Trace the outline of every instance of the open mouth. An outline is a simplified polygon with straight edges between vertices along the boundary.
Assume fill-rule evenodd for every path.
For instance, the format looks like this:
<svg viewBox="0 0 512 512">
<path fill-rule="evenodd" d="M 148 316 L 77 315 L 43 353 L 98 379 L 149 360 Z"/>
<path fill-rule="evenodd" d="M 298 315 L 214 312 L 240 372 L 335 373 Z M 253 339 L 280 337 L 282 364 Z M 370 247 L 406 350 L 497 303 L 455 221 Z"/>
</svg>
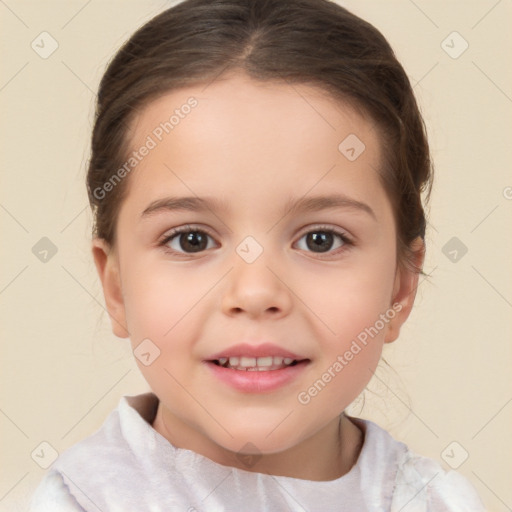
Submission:
<svg viewBox="0 0 512 512">
<path fill-rule="evenodd" d="M 215 379 L 219 379 L 222 383 L 239 392 L 246 393 L 269 393 L 285 387 L 300 377 L 312 361 L 275 346 L 268 347 L 268 351 L 263 351 L 261 346 L 257 348 L 261 355 L 251 355 L 251 347 L 236 347 L 231 347 L 230 353 L 226 351 L 214 355 L 204 361 Z M 281 354 L 275 354 L 278 349 Z"/>
<path fill-rule="evenodd" d="M 234 370 L 245 371 L 271 371 L 283 369 L 289 367 L 295 366 L 301 363 L 310 361 L 308 359 L 298 360 L 286 357 L 273 356 L 255 357 L 245 357 L 223 357 L 210 361 L 212 363 L 220 367 Z"/>
</svg>

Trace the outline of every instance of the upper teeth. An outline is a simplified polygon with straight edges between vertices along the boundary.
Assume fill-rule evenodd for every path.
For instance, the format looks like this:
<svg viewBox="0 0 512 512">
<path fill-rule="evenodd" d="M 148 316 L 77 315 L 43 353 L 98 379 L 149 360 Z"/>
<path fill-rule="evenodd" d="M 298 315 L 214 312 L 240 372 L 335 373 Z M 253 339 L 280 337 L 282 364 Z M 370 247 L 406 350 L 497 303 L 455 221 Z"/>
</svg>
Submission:
<svg viewBox="0 0 512 512">
<path fill-rule="evenodd" d="M 230 358 L 223 357 L 218 359 L 219 365 L 237 369 L 253 371 L 263 371 L 282 368 L 285 365 L 289 365 L 295 360 L 291 358 L 275 356 L 253 357 L 243 357 L 228 357 Z"/>
</svg>

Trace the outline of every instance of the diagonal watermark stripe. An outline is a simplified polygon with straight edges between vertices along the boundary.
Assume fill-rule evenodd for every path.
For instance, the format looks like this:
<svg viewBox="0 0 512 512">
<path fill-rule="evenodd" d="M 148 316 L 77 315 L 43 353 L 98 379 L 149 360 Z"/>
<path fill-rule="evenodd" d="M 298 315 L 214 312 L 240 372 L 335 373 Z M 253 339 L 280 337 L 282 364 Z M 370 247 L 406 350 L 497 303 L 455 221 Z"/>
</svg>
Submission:
<svg viewBox="0 0 512 512">
<path fill-rule="evenodd" d="M 422 82 L 424 78 L 425 78 L 438 66 L 439 62 L 440 61 L 438 61 L 418 80 L 416 82 L 413 87 L 413 89 Z"/>
<path fill-rule="evenodd" d="M 439 26 L 435 23 L 433 19 L 426 14 L 413 0 L 409 0 L 410 3 L 414 5 L 417 9 L 419 11 L 423 14 L 425 18 L 426 18 L 437 28 L 439 28 Z"/>
<path fill-rule="evenodd" d="M 70 19 L 60 28 L 63 29 L 73 20 L 74 20 L 77 15 L 82 12 L 82 10 L 93 0 L 88 0 Z"/>
<path fill-rule="evenodd" d="M 485 216 L 470 232 L 470 234 L 474 232 L 491 214 L 500 206 L 498 205 L 496 205 L 495 208 Z"/>
<path fill-rule="evenodd" d="M 131 372 L 130 368 L 126 373 L 121 376 L 95 403 L 73 426 L 61 437 L 61 440 L 68 436 L 71 431 L 78 426 L 78 425 L 105 397 L 116 386 Z"/>
<path fill-rule="evenodd" d="M 474 61 L 471 61 L 474 66 L 494 85 L 497 90 L 499 90 L 512 104 L 512 98 L 505 93 L 496 83 L 496 82 L 491 79 Z"/>
<path fill-rule="evenodd" d="M 290 416 L 294 411 L 294 409 L 288 413 L 271 431 L 265 436 L 268 437 Z"/>
<path fill-rule="evenodd" d="M 478 435 L 496 418 L 511 401 L 512 403 L 512 398 L 511 398 L 482 426 L 477 432 L 473 435 L 472 440 Z"/>
<path fill-rule="evenodd" d="M 374 377 L 378 379 L 381 383 L 385 385 L 392 394 L 411 412 L 436 438 L 439 438 L 439 436 L 419 415 L 414 412 L 412 408 L 401 399 L 376 373 L 369 368 L 368 370 L 371 372 Z"/>
<path fill-rule="evenodd" d="M 503 0 L 498 0 L 480 19 L 470 28 L 473 29 L 483 21 L 501 2 Z"/>
<path fill-rule="evenodd" d="M 216 489 L 220 487 L 225 480 L 230 476 L 232 475 L 232 471 L 228 471 L 224 478 L 203 498 L 200 500 L 204 502 L 212 493 L 216 491 Z M 194 509 L 188 509 L 192 511 L 192 510 L 196 510 Z"/>
<path fill-rule="evenodd" d="M 399 512 L 400 512 L 406 508 L 430 483 L 434 478 L 438 476 L 439 473 L 435 473 L 433 477 L 428 480 L 423 487 L 418 490 L 416 494 L 399 509 Z"/>
<path fill-rule="evenodd" d="M 27 28 L 29 28 L 29 27 L 21 17 L 13 11 L 13 9 L 6 4 L 4 0 L 0 0 L 0 3 L 6 7 L 11 13 L 12 14 Z"/>
<path fill-rule="evenodd" d="M 59 471 L 66 477 L 67 481 L 68 480 L 72 483 L 74 487 L 79 490 L 82 495 L 87 498 L 98 511 L 103 512 L 108 512 L 102 510 L 78 485 L 62 470 Z M 90 511 L 89 507 L 87 511 Z M 78 504 L 77 502 L 77 506 L 79 506 Z"/>
<path fill-rule="evenodd" d="M 512 303 L 507 300 L 497 289 L 497 288 L 490 283 L 489 280 L 486 279 L 481 272 L 479 272 L 472 264 L 471 266 L 476 273 L 496 292 L 508 305 L 512 307 Z"/>
<path fill-rule="evenodd" d="M 76 215 L 70 220 L 60 232 L 61 234 L 77 219 L 88 207 L 88 205 L 87 205 Z"/>
<path fill-rule="evenodd" d="M 502 504 L 510 511 L 512 511 L 512 507 L 511 507 L 502 499 L 498 495 L 479 475 L 474 471 L 471 472 L 475 475 L 475 476 Z"/>
<path fill-rule="evenodd" d="M 17 278 L 27 269 L 29 265 L 26 265 L 7 285 L 6 284 L 2 290 L 0 290 L 0 294 L 2 294 Z"/>
<path fill-rule="evenodd" d="M 4 500 L 14 489 L 14 488 L 18 486 L 21 481 L 30 473 L 28 472 L 23 475 L 23 476 L 0 498 L 0 502 Z"/>
<path fill-rule="evenodd" d="M 61 59 L 61 63 L 78 79 L 95 97 L 96 95 L 96 94 L 94 90 L 74 71 L 63 61 Z"/>
<path fill-rule="evenodd" d="M 316 316 L 333 335 L 336 335 L 335 331 L 333 331 L 325 321 L 316 314 L 316 312 L 311 309 L 294 291 L 276 274 L 271 268 L 266 265 L 266 268 L 285 285 L 292 294 L 296 297 Z"/>
<path fill-rule="evenodd" d="M 233 435 L 214 417 L 209 410 L 190 393 L 166 368 L 164 368 L 165 372 L 174 379 L 175 382 L 194 400 L 212 419 L 231 437 L 233 437 Z"/>
<path fill-rule="evenodd" d="M 9 80 L 0 88 L 0 92 L 16 77 L 17 77 L 20 72 L 29 64 L 29 61 L 27 61 Z"/>
<path fill-rule="evenodd" d="M 14 421 L 1 409 L 0 408 L 0 413 L 2 413 L 17 429 L 18 430 L 28 439 L 29 439 L 29 437 Z"/>
<path fill-rule="evenodd" d="M 124 325 L 111 315 L 103 304 L 90 292 L 79 282 L 77 278 L 73 276 L 74 275 L 62 265 L 61 264 L 62 269 L 85 291 L 110 317 L 111 318 L 120 326 L 130 335 L 129 330 L 128 332 L 127 326 Z"/>
<path fill-rule="evenodd" d="M 173 330 L 175 326 L 182 321 L 185 316 L 189 314 L 192 309 L 196 307 L 199 302 L 231 271 L 234 267 L 231 267 L 225 274 L 218 279 L 216 283 L 215 283 L 199 298 L 179 320 L 170 328 L 168 330 L 163 336 L 167 336 L 171 330 Z"/>
<path fill-rule="evenodd" d="M 314 188 L 328 175 L 336 165 L 334 163 L 310 188 L 300 199 L 304 199 L 311 191 Z M 267 230 L 267 234 L 278 224 L 292 211 L 293 207 L 292 207 L 278 220 Z"/>
<path fill-rule="evenodd" d="M 14 215 L 1 204 L 0 203 L 0 208 L 1 208 L 19 225 L 26 233 L 30 233 L 29 232 Z"/>
</svg>

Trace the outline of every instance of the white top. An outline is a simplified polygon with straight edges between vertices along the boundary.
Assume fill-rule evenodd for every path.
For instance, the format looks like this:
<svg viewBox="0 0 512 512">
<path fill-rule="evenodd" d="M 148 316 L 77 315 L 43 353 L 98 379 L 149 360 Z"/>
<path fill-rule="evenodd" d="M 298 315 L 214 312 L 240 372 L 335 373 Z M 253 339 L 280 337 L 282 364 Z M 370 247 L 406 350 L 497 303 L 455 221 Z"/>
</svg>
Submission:
<svg viewBox="0 0 512 512">
<path fill-rule="evenodd" d="M 435 460 L 412 454 L 406 445 L 393 439 L 387 432 L 371 421 L 350 418 L 364 433 L 364 443 L 357 461 L 348 473 L 333 481 L 313 481 L 253 472 L 221 465 L 188 449 L 176 448 L 151 426 L 157 410 L 158 398 L 152 392 L 136 396 L 124 396 L 98 431 L 63 452 L 53 464 L 32 497 L 31 512 L 158 512 L 162 511 L 197 512 L 282 512 L 287 511 L 308 512 L 349 511 L 410 512 L 478 512 L 485 510 L 469 481 L 454 471 L 445 472 Z"/>
</svg>

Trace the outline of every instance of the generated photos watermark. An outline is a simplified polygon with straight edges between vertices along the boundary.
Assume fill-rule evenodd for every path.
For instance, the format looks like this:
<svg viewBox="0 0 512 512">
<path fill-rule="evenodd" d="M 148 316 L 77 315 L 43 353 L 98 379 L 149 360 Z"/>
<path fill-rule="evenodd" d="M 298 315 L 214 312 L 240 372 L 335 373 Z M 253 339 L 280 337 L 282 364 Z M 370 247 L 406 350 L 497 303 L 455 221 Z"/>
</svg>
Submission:
<svg viewBox="0 0 512 512">
<path fill-rule="evenodd" d="M 98 200 L 102 200 L 151 152 L 163 139 L 168 134 L 177 127 L 180 123 L 198 104 L 198 100 L 194 97 L 189 97 L 185 103 L 175 110 L 168 120 L 162 122 L 152 130 L 151 134 L 147 136 L 145 142 L 136 150 L 132 151 L 130 155 L 121 167 L 100 187 L 95 188 L 92 195 Z"/>
<path fill-rule="evenodd" d="M 357 355 L 361 353 L 371 339 L 378 335 L 403 307 L 401 303 L 395 303 L 384 313 L 380 314 L 379 319 L 371 326 L 366 328 L 358 334 L 349 347 L 342 355 L 338 355 L 335 361 L 323 372 L 321 376 L 306 389 L 298 393 L 297 398 L 300 404 L 306 405 L 324 389 Z"/>
</svg>

